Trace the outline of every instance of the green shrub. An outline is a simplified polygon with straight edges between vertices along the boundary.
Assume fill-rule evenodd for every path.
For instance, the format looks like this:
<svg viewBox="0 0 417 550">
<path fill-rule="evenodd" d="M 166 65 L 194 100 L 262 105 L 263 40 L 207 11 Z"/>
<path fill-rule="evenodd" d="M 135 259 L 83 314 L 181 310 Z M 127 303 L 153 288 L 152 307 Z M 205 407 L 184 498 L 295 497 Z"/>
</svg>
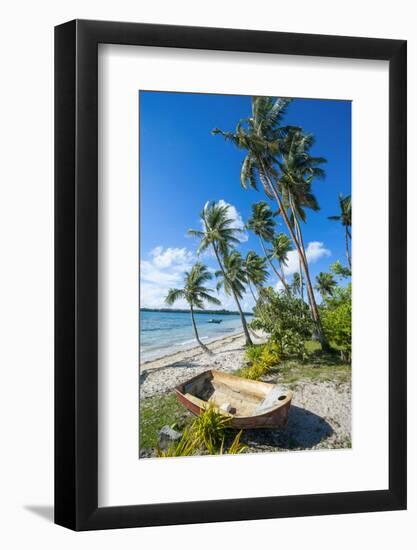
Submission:
<svg viewBox="0 0 417 550">
<path fill-rule="evenodd" d="M 230 423 L 230 418 L 224 414 L 220 413 L 213 403 L 209 402 L 205 409 L 193 422 L 193 434 L 200 445 L 203 445 L 208 450 L 210 454 L 216 454 L 216 450 L 224 439 L 226 434 L 226 430 Z"/>
<path fill-rule="evenodd" d="M 190 456 L 195 455 L 197 450 L 199 446 L 199 442 L 195 436 L 192 429 L 185 429 L 183 433 L 181 438 L 177 442 L 170 445 L 167 450 L 162 450 L 157 447 L 156 451 L 158 457 L 169 457 Z"/>
<path fill-rule="evenodd" d="M 225 443 L 230 423 L 230 417 L 220 412 L 213 403 L 209 403 L 205 409 L 192 423 L 189 427 L 185 429 L 182 436 L 179 441 L 173 444 L 166 450 L 156 449 L 158 457 L 166 457 L 195 456 L 207 452 L 212 455 L 223 454 L 239 454 L 245 451 L 247 446 L 240 443 L 241 431 L 237 434 L 227 449 L 225 451 Z"/>
<path fill-rule="evenodd" d="M 281 355 L 280 348 L 275 341 L 271 341 L 265 344 L 263 349 L 259 356 L 257 361 L 268 369 L 278 365 L 281 359 Z"/>
<path fill-rule="evenodd" d="M 223 453 L 224 443 L 224 438 L 219 452 L 220 455 L 227 454 L 240 454 L 242 453 L 248 448 L 247 445 L 240 443 L 240 439 L 242 434 L 242 429 L 235 437 L 232 442 L 228 449 L 224 452 Z"/>
<path fill-rule="evenodd" d="M 281 348 L 282 354 L 288 356 L 296 356 L 304 360 L 307 356 L 306 342 L 305 338 L 298 333 L 290 329 L 284 331 L 280 338 Z"/>
<path fill-rule="evenodd" d="M 250 325 L 255 329 L 262 330 L 270 335 L 272 341 L 278 345 L 279 352 L 281 356 L 287 355 L 293 355 L 304 357 L 305 353 L 305 341 L 311 337 L 312 329 L 312 323 L 308 305 L 302 300 L 286 292 L 284 293 L 275 292 L 272 288 L 262 289 L 260 297 L 254 310 L 254 319 Z"/>
<path fill-rule="evenodd" d="M 325 300 L 325 304 L 321 306 L 321 318 L 323 327 L 325 334 L 331 345 L 339 350 L 343 360 L 350 361 L 351 355 L 351 341 L 352 337 L 351 322 L 351 313 L 352 309 L 351 300 L 351 285 L 349 284 L 347 288 L 338 287 L 332 297 Z"/>
<path fill-rule="evenodd" d="M 254 346 L 248 347 L 246 351 L 246 358 L 249 364 L 250 365 L 240 371 L 240 376 L 250 379 L 257 380 L 269 372 L 271 368 L 276 367 L 279 363 L 281 358 L 280 349 L 276 342 L 270 341 L 268 343 Z"/>
<path fill-rule="evenodd" d="M 332 265 L 331 263 L 330 270 L 331 270 L 333 274 L 341 279 L 345 279 L 349 277 L 351 277 L 351 271 L 348 267 L 344 267 L 341 263 L 340 260 L 335 261 Z"/>
<path fill-rule="evenodd" d="M 269 369 L 264 365 L 260 363 L 254 363 L 252 366 L 245 368 L 240 371 L 240 375 L 245 378 L 253 380 L 257 380 L 267 373 Z"/>
<path fill-rule="evenodd" d="M 266 344 L 255 344 L 257 345 L 252 345 L 247 347 L 245 351 L 245 357 L 248 362 L 251 363 L 259 359 L 264 349 L 265 345 Z"/>
</svg>

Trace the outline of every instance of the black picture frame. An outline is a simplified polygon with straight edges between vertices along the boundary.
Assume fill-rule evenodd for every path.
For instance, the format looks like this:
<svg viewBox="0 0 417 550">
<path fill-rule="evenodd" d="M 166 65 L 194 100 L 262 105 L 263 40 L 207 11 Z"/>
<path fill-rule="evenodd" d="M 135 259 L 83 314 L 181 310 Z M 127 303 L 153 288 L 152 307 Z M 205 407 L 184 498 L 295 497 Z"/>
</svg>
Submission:
<svg viewBox="0 0 417 550">
<path fill-rule="evenodd" d="M 210 28 L 204 28 L 96 21 L 75 20 L 55 27 L 55 523 L 76 530 L 86 530 L 256 519 L 379 511 L 406 509 L 406 40 L 396 40 Z M 213 50 L 267 53 L 344 58 L 388 60 L 389 67 L 389 488 L 384 490 L 286 496 L 112 507 L 98 507 L 98 313 L 98 45 L 105 43 Z"/>
</svg>

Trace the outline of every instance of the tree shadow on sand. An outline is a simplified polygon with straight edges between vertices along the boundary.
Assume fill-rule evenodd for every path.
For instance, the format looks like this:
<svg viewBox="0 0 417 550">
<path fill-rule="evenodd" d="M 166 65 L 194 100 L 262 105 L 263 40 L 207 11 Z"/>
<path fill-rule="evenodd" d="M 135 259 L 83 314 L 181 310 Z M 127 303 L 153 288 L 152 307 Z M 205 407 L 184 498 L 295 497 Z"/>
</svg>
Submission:
<svg viewBox="0 0 417 550">
<path fill-rule="evenodd" d="M 333 434 L 333 429 L 323 418 L 312 412 L 306 409 L 295 406 L 291 406 L 289 413 L 288 423 L 285 429 L 268 429 L 248 430 L 242 433 L 242 443 L 246 443 L 252 450 L 265 452 L 282 449 L 297 449 L 299 450 L 310 449 L 329 437 Z"/>
</svg>

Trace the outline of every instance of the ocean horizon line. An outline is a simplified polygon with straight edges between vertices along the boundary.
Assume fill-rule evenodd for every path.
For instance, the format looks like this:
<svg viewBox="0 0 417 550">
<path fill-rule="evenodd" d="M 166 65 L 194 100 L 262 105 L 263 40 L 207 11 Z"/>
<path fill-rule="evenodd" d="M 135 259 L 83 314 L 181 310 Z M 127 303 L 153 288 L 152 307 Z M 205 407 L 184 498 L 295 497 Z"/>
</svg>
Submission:
<svg viewBox="0 0 417 550">
<path fill-rule="evenodd" d="M 187 309 L 163 308 L 145 308 L 139 307 L 140 311 L 149 312 L 175 313 L 184 313 L 189 314 L 191 310 Z M 239 311 L 233 311 L 221 309 L 219 310 L 207 309 L 203 310 L 197 309 L 193 311 L 195 314 L 228 315 L 239 315 Z M 254 316 L 253 312 L 243 312 L 244 315 L 249 315 Z"/>
</svg>

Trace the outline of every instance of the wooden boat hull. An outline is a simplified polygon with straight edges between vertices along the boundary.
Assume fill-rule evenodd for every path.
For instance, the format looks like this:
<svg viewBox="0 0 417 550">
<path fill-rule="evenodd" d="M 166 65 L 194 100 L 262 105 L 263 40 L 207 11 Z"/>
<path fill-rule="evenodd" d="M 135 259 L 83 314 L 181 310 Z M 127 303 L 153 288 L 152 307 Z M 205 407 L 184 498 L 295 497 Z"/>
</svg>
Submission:
<svg viewBox="0 0 417 550">
<path fill-rule="evenodd" d="M 231 374 L 213 370 L 209 370 L 191 379 L 175 388 L 177 398 L 189 411 L 198 416 L 205 408 L 209 402 L 213 402 L 220 412 L 230 418 L 230 427 L 237 429 L 272 428 L 284 427 L 287 423 L 289 410 L 292 398 L 292 392 L 284 390 L 273 384 L 245 379 Z"/>
</svg>

